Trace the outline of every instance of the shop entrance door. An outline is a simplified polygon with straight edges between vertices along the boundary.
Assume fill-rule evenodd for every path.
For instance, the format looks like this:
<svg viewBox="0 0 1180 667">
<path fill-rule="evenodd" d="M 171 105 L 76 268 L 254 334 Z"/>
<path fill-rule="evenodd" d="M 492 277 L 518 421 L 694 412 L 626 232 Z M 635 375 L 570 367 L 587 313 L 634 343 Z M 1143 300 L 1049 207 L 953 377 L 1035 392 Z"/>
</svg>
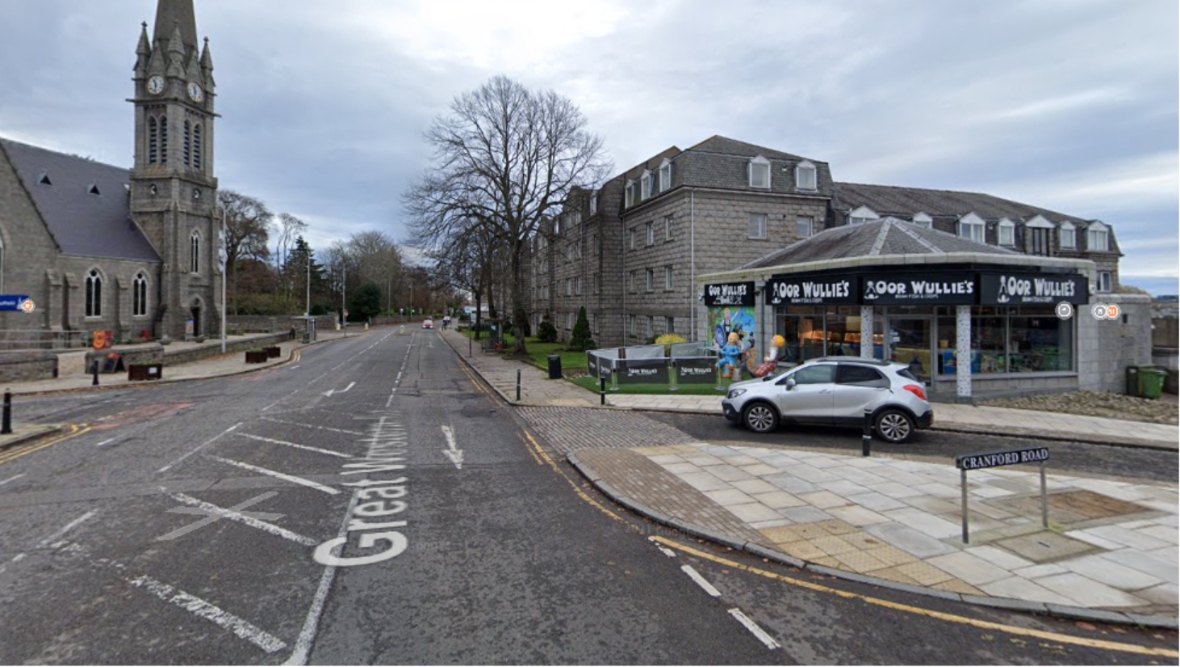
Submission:
<svg viewBox="0 0 1180 667">
<path fill-rule="evenodd" d="M 934 319 L 930 317 L 899 316 L 889 318 L 889 351 L 891 360 L 908 365 L 912 373 L 924 383 L 930 383 L 932 374 L 937 372 L 937 362 L 934 349 Z"/>
</svg>

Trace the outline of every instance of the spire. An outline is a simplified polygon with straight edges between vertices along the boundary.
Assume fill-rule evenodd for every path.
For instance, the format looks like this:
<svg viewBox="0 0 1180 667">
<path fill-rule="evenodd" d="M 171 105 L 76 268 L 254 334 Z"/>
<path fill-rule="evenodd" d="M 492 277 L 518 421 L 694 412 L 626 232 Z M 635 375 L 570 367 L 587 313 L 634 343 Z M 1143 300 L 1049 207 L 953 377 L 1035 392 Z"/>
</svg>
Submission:
<svg viewBox="0 0 1180 667">
<path fill-rule="evenodd" d="M 204 44 L 200 62 L 207 87 L 211 89 L 214 85 L 214 81 L 212 76 L 213 66 L 209 45 L 209 41 L 207 37 L 204 40 Z"/>
<path fill-rule="evenodd" d="M 178 22 L 174 28 L 172 35 L 167 47 L 168 53 L 168 76 L 184 76 L 184 55 L 185 51 L 182 39 L 181 31 Z"/>
<path fill-rule="evenodd" d="M 184 52 L 197 51 L 198 45 L 193 0 L 158 0 L 154 30 L 153 35 L 156 40 L 166 39 L 174 35 L 174 29 L 178 29 L 181 37 L 180 43 L 184 46 Z"/>
<path fill-rule="evenodd" d="M 141 33 L 136 51 L 137 57 L 137 61 L 134 70 L 137 78 L 145 78 L 147 75 L 148 64 L 151 53 L 151 49 L 147 32 L 147 24 L 145 21 L 142 25 Z"/>
</svg>

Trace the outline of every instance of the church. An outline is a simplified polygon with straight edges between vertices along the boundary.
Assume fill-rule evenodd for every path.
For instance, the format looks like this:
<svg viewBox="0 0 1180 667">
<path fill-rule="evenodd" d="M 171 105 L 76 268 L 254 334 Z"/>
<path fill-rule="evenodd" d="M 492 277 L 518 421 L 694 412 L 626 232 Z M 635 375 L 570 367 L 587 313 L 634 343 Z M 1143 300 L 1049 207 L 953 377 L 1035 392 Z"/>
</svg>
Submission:
<svg viewBox="0 0 1180 667">
<path fill-rule="evenodd" d="M 133 342 L 151 338 L 215 335 L 219 332 L 223 271 L 219 259 L 221 224 L 217 207 L 217 181 L 214 175 L 214 78 L 208 40 L 198 43 L 193 0 L 158 0 L 153 33 L 144 22 L 135 53 L 132 102 L 134 113 L 134 162 L 130 170 L 0 137 L 0 294 L 27 296 L 33 303 L 33 313 L 0 312 L 0 326 L 10 341 L 52 341 L 55 345 L 85 343 L 92 331 L 110 331 L 116 342 Z"/>
</svg>

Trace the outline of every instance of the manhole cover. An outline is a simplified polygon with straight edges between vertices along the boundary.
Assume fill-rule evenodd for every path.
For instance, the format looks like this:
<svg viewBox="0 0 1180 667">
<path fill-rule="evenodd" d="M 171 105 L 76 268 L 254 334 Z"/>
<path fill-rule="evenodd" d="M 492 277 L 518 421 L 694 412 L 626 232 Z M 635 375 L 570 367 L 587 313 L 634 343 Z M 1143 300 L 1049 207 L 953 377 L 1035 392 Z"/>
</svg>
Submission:
<svg viewBox="0 0 1180 667">
<path fill-rule="evenodd" d="M 996 544 L 1016 554 L 1036 563 L 1042 563 L 1082 554 L 1097 549 L 1093 545 L 1048 531 L 1034 533 L 996 541 Z"/>
<path fill-rule="evenodd" d="M 1056 524 L 1065 525 L 1087 521 L 1149 512 L 1153 509 L 1086 490 L 1078 490 L 1049 494 L 1048 499 L 1050 520 Z M 1014 498 L 1007 498 L 990 501 L 990 504 L 1018 515 L 1039 516 L 1041 511 L 1041 502 L 1039 494 Z"/>
</svg>

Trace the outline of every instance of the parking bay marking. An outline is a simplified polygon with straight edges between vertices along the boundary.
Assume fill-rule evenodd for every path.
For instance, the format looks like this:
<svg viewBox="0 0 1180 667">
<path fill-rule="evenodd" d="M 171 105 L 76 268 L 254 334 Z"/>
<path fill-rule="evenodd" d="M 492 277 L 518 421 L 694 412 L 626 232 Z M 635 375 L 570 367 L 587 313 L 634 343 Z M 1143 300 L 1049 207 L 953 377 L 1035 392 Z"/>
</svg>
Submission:
<svg viewBox="0 0 1180 667">
<path fill-rule="evenodd" d="M 329 450 L 290 442 L 281 440 L 243 433 L 238 433 L 237 436 L 259 441 L 271 443 L 314 452 L 342 458 L 352 458 L 351 455 Z"/>
<path fill-rule="evenodd" d="M 325 486 L 313 481 L 290 475 L 253 465 L 216 456 L 210 455 L 208 458 L 248 470 L 312 488 L 331 495 L 339 494 L 340 490 Z"/>
<path fill-rule="evenodd" d="M 360 436 L 366 435 L 362 432 L 316 425 L 305 424 L 286 420 L 282 420 L 269 417 L 262 417 L 262 420 L 267 421 L 297 426 L 304 428 L 331 431 L 349 435 Z"/>
<path fill-rule="evenodd" d="M 727 612 L 736 619 L 761 641 L 769 650 L 774 650 L 782 646 L 738 608 L 734 607 Z"/>
<path fill-rule="evenodd" d="M 227 509 L 205 502 L 182 493 L 168 494 L 174 499 L 188 506 L 169 510 L 169 512 L 182 513 L 203 514 L 206 518 L 157 538 L 156 541 L 167 541 L 174 540 L 205 526 L 210 525 L 221 519 L 230 519 L 308 547 L 316 545 L 317 541 L 264 521 L 263 519 L 278 519 L 285 516 L 281 514 L 246 512 L 240 511 L 246 508 L 257 504 L 277 495 L 277 492 L 267 492 Z"/>
</svg>

